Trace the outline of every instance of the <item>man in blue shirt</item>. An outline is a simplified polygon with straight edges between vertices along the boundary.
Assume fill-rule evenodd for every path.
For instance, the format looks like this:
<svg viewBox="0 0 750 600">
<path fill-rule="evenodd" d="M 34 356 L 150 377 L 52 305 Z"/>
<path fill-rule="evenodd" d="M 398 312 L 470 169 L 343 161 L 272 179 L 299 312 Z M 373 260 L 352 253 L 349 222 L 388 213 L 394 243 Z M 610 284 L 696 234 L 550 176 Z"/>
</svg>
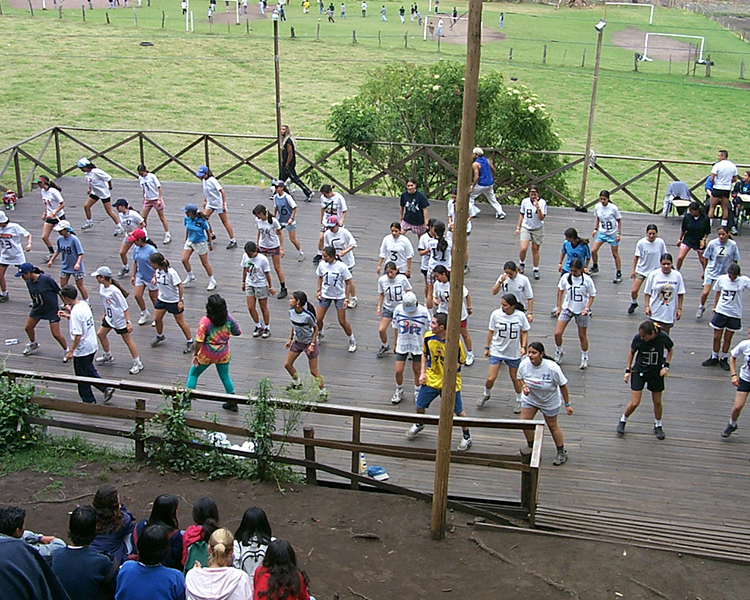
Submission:
<svg viewBox="0 0 750 600">
<path fill-rule="evenodd" d="M 495 215 L 497 219 L 505 219 L 506 215 L 501 204 L 497 201 L 494 191 L 494 177 L 495 169 L 491 162 L 484 155 L 483 148 L 475 147 L 473 150 L 473 179 L 469 202 L 470 206 L 470 215 L 474 216 L 479 213 L 479 209 L 475 209 L 474 202 L 478 196 L 484 195 L 490 204 L 495 210 Z"/>
</svg>

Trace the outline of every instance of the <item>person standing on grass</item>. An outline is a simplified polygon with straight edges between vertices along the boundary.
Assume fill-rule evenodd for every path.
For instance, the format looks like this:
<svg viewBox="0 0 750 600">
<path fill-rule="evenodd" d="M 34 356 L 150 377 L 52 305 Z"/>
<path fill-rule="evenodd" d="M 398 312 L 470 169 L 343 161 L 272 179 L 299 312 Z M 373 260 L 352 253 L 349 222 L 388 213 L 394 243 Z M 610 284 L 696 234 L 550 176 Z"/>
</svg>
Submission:
<svg viewBox="0 0 750 600">
<path fill-rule="evenodd" d="M 272 198 L 274 205 L 274 217 L 277 218 L 283 229 L 287 230 L 290 241 L 298 252 L 298 262 L 303 262 L 305 258 L 304 252 L 302 251 L 296 235 L 297 224 L 296 222 L 297 204 L 287 190 L 285 182 L 281 180 L 278 180 L 273 183 L 275 192 Z"/>
<path fill-rule="evenodd" d="M 395 263 L 399 272 L 410 278 L 411 272 L 412 259 L 414 255 L 414 248 L 410 241 L 406 236 L 402 235 L 400 222 L 393 222 L 390 226 L 391 233 L 383 238 L 379 252 L 378 264 L 376 268 L 377 275 L 381 275 L 382 266 L 384 261 L 391 261 Z"/>
<path fill-rule="evenodd" d="M 78 299 L 78 293 L 76 287 L 71 285 L 66 285 L 61 290 L 60 295 L 65 306 L 57 313 L 59 317 L 69 319 L 69 332 L 72 341 L 66 355 L 68 360 L 73 359 L 75 375 L 85 377 L 102 379 L 93 363 L 98 347 L 95 323 L 91 309 L 87 302 Z M 77 386 L 79 395 L 82 401 L 86 403 L 96 404 L 96 399 L 93 393 L 91 384 L 78 382 Z M 108 404 L 114 394 L 114 388 L 101 385 L 95 385 L 104 395 L 104 404 Z"/>
<path fill-rule="evenodd" d="M 402 5 L 399 10 L 399 14 L 401 23 L 403 24 L 405 21 L 405 9 L 403 5 Z"/>
<path fill-rule="evenodd" d="M 222 186 L 214 176 L 207 166 L 201 165 L 196 172 L 196 176 L 202 180 L 204 200 L 202 213 L 208 221 L 214 212 L 217 212 L 222 223 L 230 239 L 226 249 L 232 249 L 237 247 L 237 244 L 233 229 L 228 219 L 226 195 Z M 209 233 L 211 242 L 216 238 L 209 223 Z"/>
<path fill-rule="evenodd" d="M 96 202 L 101 201 L 105 211 L 115 224 L 118 235 L 120 229 L 119 220 L 111 205 L 111 191 L 113 188 L 112 177 L 103 170 L 98 168 L 87 158 L 83 157 L 77 162 L 77 166 L 84 174 L 88 186 L 87 193 L 88 197 L 84 204 L 84 210 L 86 218 L 86 222 L 80 229 L 85 230 L 94 226 L 91 209 Z"/>
<path fill-rule="evenodd" d="M 416 399 L 416 414 L 425 414 L 426 410 L 437 397 L 442 395 L 446 350 L 446 341 L 447 313 L 436 313 L 430 323 L 430 330 L 426 332 L 423 341 L 423 351 L 421 359 L 421 368 L 419 380 L 420 389 Z M 458 367 L 455 385 L 455 399 L 454 412 L 457 417 L 466 417 L 462 404 L 461 391 L 461 365 L 465 363 L 466 356 L 463 346 L 459 341 L 458 356 Z M 468 427 L 462 426 L 462 438 L 457 448 L 458 451 L 466 451 L 472 446 L 472 439 Z M 414 439 L 424 428 L 424 424 L 414 423 L 405 434 L 408 439 Z"/>
<path fill-rule="evenodd" d="M 280 173 L 278 179 L 285 182 L 289 180 L 300 188 L 305 196 L 305 202 L 311 201 L 313 193 L 302 181 L 296 172 L 296 141 L 288 125 L 282 125 L 280 129 L 282 156 L 280 168 Z"/>
<path fill-rule="evenodd" d="M 686 291 L 683 278 L 680 272 L 672 267 L 672 254 L 666 253 L 661 258 L 661 268 L 651 272 L 647 278 L 644 291 L 645 311 L 650 320 L 658 323 L 665 334 L 669 334 L 676 321 L 681 318 L 684 295 Z"/>
<path fill-rule="evenodd" d="M 564 446 L 564 437 L 557 418 L 564 404 L 566 414 L 570 416 L 574 412 L 571 404 L 567 385 L 568 381 L 558 364 L 545 354 L 545 349 L 542 343 L 534 341 L 529 344 L 526 357 L 522 359 L 518 368 L 517 377 L 522 385 L 522 395 L 520 418 L 524 420 L 533 420 L 540 410 L 556 446 L 556 456 L 552 463 L 556 467 L 568 461 L 568 453 Z M 533 447 L 534 430 L 523 430 L 527 443 L 527 448 L 520 449 L 522 454 L 530 454 Z"/>
<path fill-rule="evenodd" d="M 396 306 L 403 301 L 404 294 L 412 289 L 411 284 L 404 274 L 399 273 L 395 262 L 389 261 L 385 266 L 385 274 L 378 278 L 378 297 L 376 313 L 380 320 L 378 329 L 381 345 L 377 353 L 379 359 L 391 349 L 388 343 L 388 330 L 391 324 Z"/>
<path fill-rule="evenodd" d="M 704 214 L 703 207 L 700 203 L 694 201 L 690 203 L 681 223 L 681 230 L 677 245 L 679 249 L 676 265 L 676 269 L 680 271 L 684 260 L 691 250 L 695 250 L 697 254 L 701 266 L 702 276 L 706 266 L 706 261 L 703 257 L 703 251 L 705 247 L 707 238 L 711 231 L 711 223 L 709 217 Z"/>
<path fill-rule="evenodd" d="M 595 208 L 596 223 L 592 236 L 594 240 L 591 250 L 593 264 L 589 274 L 599 273 L 598 260 L 598 251 L 604 243 L 609 243 L 615 262 L 616 272 L 613 282 L 617 284 L 622 281 L 621 260 L 619 253 L 619 247 L 622 229 L 622 220 L 620 212 L 617 206 L 610 202 L 610 193 L 606 190 L 602 190 L 599 195 L 600 204 Z"/>
<path fill-rule="evenodd" d="M 504 271 L 497 280 L 491 289 L 492 295 L 497 295 L 501 290 L 504 294 L 513 294 L 520 303 L 524 305 L 525 309 L 525 314 L 529 323 L 533 323 L 533 312 L 534 296 L 532 287 L 530 281 L 526 276 L 519 272 L 518 267 L 514 261 L 507 261 L 504 265 Z"/>
<path fill-rule="evenodd" d="M 132 245 L 129 241 L 129 237 L 136 229 L 145 228 L 145 220 L 138 212 L 131 208 L 127 200 L 122 197 L 114 202 L 114 207 L 118 214 L 120 222 L 120 234 L 125 234 L 120 248 L 119 255 L 123 266 L 117 274 L 118 277 L 125 277 L 129 272 L 128 260 L 127 255 Z"/>
<path fill-rule="evenodd" d="M 515 230 L 515 235 L 520 235 L 519 258 L 519 267 L 522 274 L 525 270 L 525 260 L 530 242 L 532 247 L 533 273 L 535 281 L 540 278 L 539 266 L 540 258 L 540 248 L 544 239 L 544 222 L 547 212 L 547 203 L 539 194 L 539 188 L 533 184 L 529 190 L 529 196 L 523 200 L 520 206 L 520 213 L 517 226 Z"/>
<path fill-rule="evenodd" d="M 722 212 L 721 221 L 722 226 L 727 227 L 729 215 L 729 199 L 733 185 L 739 179 L 739 173 L 736 165 L 732 162 L 728 160 L 728 152 L 725 150 L 719 150 L 718 155 L 718 160 L 713 166 L 709 178 L 712 185 L 709 218 L 714 219 L 716 206 L 720 204 Z"/>
<path fill-rule="evenodd" d="M 648 387 L 651 392 L 655 419 L 654 428 L 654 433 L 658 440 L 664 440 L 666 436 L 663 429 L 662 420 L 663 413 L 662 398 L 665 387 L 665 380 L 668 376 L 674 345 L 672 340 L 662 329 L 659 324 L 652 321 L 646 321 L 640 324 L 638 331 L 631 343 L 623 381 L 631 385 L 631 399 L 624 412 L 617 426 L 616 431 L 621 438 L 624 434 L 628 419 L 640 404 L 644 387 Z"/>
<path fill-rule="evenodd" d="M 206 314 L 199 322 L 195 338 L 192 361 L 186 384 L 187 390 L 195 389 L 199 377 L 211 364 L 215 365 L 222 383 L 227 394 L 234 394 L 234 385 L 229 374 L 229 366 L 230 358 L 229 341 L 232 336 L 238 336 L 242 333 L 238 324 L 228 312 L 226 301 L 218 294 L 213 294 L 208 297 L 206 305 Z M 239 407 L 233 402 L 226 402 L 221 407 L 227 410 L 237 412 Z"/>
<path fill-rule="evenodd" d="M 717 237 L 708 243 L 703 253 L 706 264 L 704 275 L 703 289 L 700 298 L 696 318 L 699 319 L 703 316 L 705 309 L 705 303 L 711 289 L 716 282 L 719 276 L 726 274 L 730 265 L 738 263 L 740 259 L 740 254 L 736 242 L 732 240 L 727 227 L 722 226 L 717 229 Z"/>
<path fill-rule="evenodd" d="M 186 338 L 186 346 L 182 354 L 189 354 L 193 352 L 194 343 L 190 329 L 184 318 L 183 286 L 179 275 L 175 269 L 171 267 L 169 262 L 163 254 L 156 252 L 149 256 L 149 261 L 155 272 L 153 282 L 157 285 L 158 291 L 155 307 L 154 320 L 157 334 L 150 344 L 152 348 L 164 341 L 163 328 L 164 315 L 168 312 L 174 316 L 176 322 Z"/>
<path fill-rule="evenodd" d="M 286 297 L 288 293 L 285 283 L 285 277 L 281 265 L 281 260 L 284 256 L 283 239 L 283 230 L 278 220 L 270 214 L 267 208 L 263 204 L 258 204 L 252 211 L 255 218 L 255 223 L 258 231 L 256 242 L 259 252 L 267 257 L 270 256 L 280 284 L 280 288 L 277 298 L 282 299 Z"/>
<path fill-rule="evenodd" d="M 318 276 L 317 294 L 318 304 L 316 311 L 319 335 L 317 339 L 322 340 L 324 336 L 324 318 L 332 303 L 335 307 L 339 323 L 349 339 L 348 352 L 355 352 L 357 348 L 357 342 L 352 329 L 346 318 L 346 310 L 348 303 L 348 298 L 351 294 L 351 284 L 352 276 L 348 269 L 336 254 L 335 248 L 326 246 L 323 250 L 323 259 L 319 264 L 316 272 Z"/>
<path fill-rule="evenodd" d="M 361 4 L 361 9 L 363 19 L 365 16 L 366 18 L 367 7 L 367 3 L 363 0 L 363 1 Z"/>
<path fill-rule="evenodd" d="M 142 229 L 138 229 L 129 236 L 128 240 L 134 244 L 132 255 L 133 265 L 131 283 L 134 287 L 134 297 L 140 310 L 138 325 L 142 326 L 149 322 L 151 315 L 147 309 L 144 299 L 144 291 L 147 290 L 153 306 L 157 302 L 158 288 L 154 281 L 155 271 L 149 260 L 150 256 L 157 252 L 156 244 L 147 237 L 147 233 Z"/>
<path fill-rule="evenodd" d="M 4 211 L 0 211 L 0 303 L 8 302 L 9 298 L 9 294 L 7 290 L 5 275 L 9 266 L 19 266 L 26 262 L 25 252 L 30 252 L 32 245 L 32 237 L 30 233 L 20 225 L 11 222 Z M 25 246 L 23 243 L 23 237 L 26 241 Z"/>
<path fill-rule="evenodd" d="M 100 285 L 99 293 L 104 306 L 104 312 L 100 326 L 97 332 L 97 336 L 103 350 L 103 355 L 94 360 L 97 365 L 113 362 L 114 358 L 110 352 L 109 342 L 107 337 L 112 328 L 119 335 L 130 351 L 133 363 L 129 373 L 134 375 L 142 371 L 144 367 L 139 357 L 137 346 L 131 336 L 133 329 L 130 319 L 126 296 L 128 295 L 112 277 L 112 272 L 107 266 L 101 266 L 92 275 Z"/>
<path fill-rule="evenodd" d="M 43 175 L 38 178 L 37 183 L 41 191 L 41 195 L 44 211 L 42 216 L 43 226 L 43 230 L 41 238 L 48 250 L 48 255 L 45 257 L 44 262 L 48 261 L 54 253 L 54 248 L 50 241 L 50 235 L 54 227 L 61 220 L 65 219 L 65 215 L 64 211 L 65 203 L 61 193 L 61 188 L 46 175 Z"/>
<path fill-rule="evenodd" d="M 578 369 L 584 370 L 588 368 L 589 355 L 588 357 L 589 344 L 587 334 L 587 330 L 590 323 L 590 312 L 597 293 L 594 283 L 590 276 L 584 273 L 582 261 L 577 258 L 570 263 L 570 272 L 562 276 L 558 285 L 556 315 L 558 319 L 554 334 L 554 341 L 556 347 L 554 361 L 559 364 L 564 356 L 563 341 L 563 334 L 570 320 L 575 318 L 581 350 L 581 361 Z"/>
<path fill-rule="evenodd" d="M 210 226 L 208 220 L 195 204 L 188 204 L 183 209 L 185 213 L 184 224 L 186 229 L 185 242 L 182 253 L 181 262 L 187 273 L 185 279 L 181 281 L 183 286 L 193 284 L 196 279 L 190 264 L 190 259 L 193 253 L 196 252 L 209 278 L 207 291 L 213 291 L 217 286 L 212 267 L 209 261 L 208 253 L 214 249 L 210 237 Z"/>
<path fill-rule="evenodd" d="M 152 209 L 156 211 L 164 229 L 165 235 L 163 243 L 168 245 L 171 241 L 171 235 L 165 213 L 165 206 L 162 194 L 162 190 L 160 182 L 154 174 L 149 172 L 145 165 L 141 164 L 137 168 L 139 179 L 143 194 L 143 200 L 142 215 L 144 220 L 143 227 L 147 228 L 147 219 Z"/>
<path fill-rule="evenodd" d="M 387 22 L 386 9 L 385 5 L 382 5 L 381 9 L 380 10 L 381 21 L 383 22 Z"/>
<path fill-rule="evenodd" d="M 72 275 L 83 300 L 88 301 L 88 293 L 84 283 L 85 271 L 83 260 L 84 252 L 79 239 L 74 233 L 69 222 L 65 220 L 61 220 L 54 228 L 54 231 L 58 232 L 59 236 L 56 242 L 56 250 L 47 263 L 47 267 L 51 267 L 56 257 L 61 254 L 60 286 L 63 287 L 67 285 Z"/>
<path fill-rule="evenodd" d="M 427 208 L 430 204 L 424 194 L 417 189 L 417 183 L 415 179 L 411 177 L 407 179 L 406 190 L 400 195 L 400 212 L 401 230 L 405 233 L 411 230 L 419 239 L 427 230 Z"/>
<path fill-rule="evenodd" d="M 334 247 L 339 258 L 347 268 L 352 276 L 348 290 L 348 308 L 355 309 L 358 303 L 353 275 L 355 264 L 355 259 L 354 250 L 357 246 L 357 242 L 353 235 L 348 230 L 339 224 L 338 217 L 334 215 L 329 217 L 326 226 L 326 231 L 324 235 L 324 247 Z"/>
<path fill-rule="evenodd" d="M 633 281 L 631 292 L 631 301 L 627 314 L 632 315 L 638 306 L 637 300 L 639 291 L 643 283 L 652 271 L 660 268 L 660 260 L 663 255 L 667 253 L 666 243 L 662 239 L 658 237 L 658 227 L 654 224 L 648 224 L 646 228 L 646 236 L 637 243 L 634 255 L 632 271 L 630 277 Z"/>
<path fill-rule="evenodd" d="M 241 262 L 242 270 L 242 280 L 241 289 L 245 292 L 247 308 L 255 325 L 252 337 L 266 339 L 270 337 L 270 314 L 268 308 L 268 298 L 276 293 L 272 286 L 270 274 L 270 265 L 265 255 L 259 253 L 257 245 L 249 240 L 244 247 L 244 252 Z M 260 308 L 260 316 L 256 307 L 256 299 Z"/>
<path fill-rule="evenodd" d="M 24 357 L 30 355 L 39 348 L 39 344 L 36 340 L 35 329 L 40 320 L 48 320 L 51 334 L 67 354 L 68 348 L 67 341 L 60 331 L 60 324 L 58 295 L 61 289 L 54 279 L 30 263 L 26 262 L 18 266 L 18 271 L 15 276 L 20 277 L 25 281 L 31 298 L 32 307 L 25 325 L 25 331 L 29 340 L 23 352 Z"/>
<path fill-rule="evenodd" d="M 395 308 L 392 321 L 392 326 L 395 331 L 394 351 L 395 355 L 395 371 L 396 389 L 391 399 L 391 404 L 398 404 L 403 400 L 404 394 L 403 384 L 405 367 L 407 359 L 411 354 L 414 389 L 414 398 L 416 402 L 420 389 L 421 359 L 425 334 L 428 329 L 431 318 L 426 307 L 419 304 L 416 295 L 412 292 L 407 292 L 403 298 L 403 302 Z"/>
<path fill-rule="evenodd" d="M 318 368 L 319 346 L 318 342 L 319 334 L 318 325 L 314 307 L 308 301 L 306 294 L 301 291 L 294 291 L 290 297 L 289 302 L 289 316 L 291 323 L 290 336 L 284 347 L 288 350 L 284 367 L 292 378 L 292 382 L 286 389 L 290 391 L 303 389 L 297 371 L 294 367 L 294 363 L 303 351 L 307 357 L 310 373 L 316 381 L 319 387 L 319 400 L 324 403 L 328 398 L 328 392 L 325 387 L 323 378 Z"/>
</svg>

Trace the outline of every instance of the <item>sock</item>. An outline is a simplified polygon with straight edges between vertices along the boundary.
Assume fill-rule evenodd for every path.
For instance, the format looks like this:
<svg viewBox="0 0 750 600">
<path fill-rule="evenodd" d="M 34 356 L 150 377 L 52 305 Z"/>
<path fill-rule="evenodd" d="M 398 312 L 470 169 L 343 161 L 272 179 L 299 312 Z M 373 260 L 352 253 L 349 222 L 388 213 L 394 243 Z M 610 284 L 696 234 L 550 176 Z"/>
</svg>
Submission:
<svg viewBox="0 0 750 600">
<path fill-rule="evenodd" d="M 51 246 L 47 246 L 48 250 L 50 253 L 54 253 L 54 248 Z"/>
<path fill-rule="evenodd" d="M 353 333 L 348 337 L 349 341 L 355 341 L 356 339 Z"/>
<path fill-rule="evenodd" d="M 286 287 L 285 282 L 280 282 L 280 288 L 282 289 L 286 289 Z"/>
<path fill-rule="evenodd" d="M 628 419 L 628 417 L 623 414 L 621 417 L 620 422 L 626 423 Z"/>
<path fill-rule="evenodd" d="M 717 359 L 719 358 L 719 354 L 716 352 L 712 351 L 711 358 L 713 359 Z"/>
<path fill-rule="evenodd" d="M 189 338 L 191 339 L 186 340 L 186 343 L 190 344 L 193 343 L 193 338 Z"/>
<path fill-rule="evenodd" d="M 735 427 L 737 424 L 738 423 L 734 420 L 730 418 L 729 423 L 732 427 Z"/>
<path fill-rule="evenodd" d="M 466 430 L 463 430 L 463 438 L 466 439 L 470 439 L 471 435 L 470 436 L 470 432 L 467 428 Z"/>
<path fill-rule="evenodd" d="M 491 390 L 489 389 L 485 386 L 483 389 L 483 392 L 485 396 L 489 397 L 491 394 Z"/>
<path fill-rule="evenodd" d="M 8 296 L 8 292 L 6 291 L 4 292 L 0 292 L 0 296 Z"/>
<path fill-rule="evenodd" d="M 381 347 L 386 348 L 386 349 L 390 347 L 389 346 L 388 343 L 385 343 L 381 342 Z"/>
<path fill-rule="evenodd" d="M 556 344 L 555 349 L 556 347 L 556 352 L 562 352 L 563 350 L 563 346 L 557 346 Z"/>
<path fill-rule="evenodd" d="M 538 272 L 539 271 L 539 267 L 535 266 L 534 265 L 533 270 L 534 272 Z"/>
<path fill-rule="evenodd" d="M 322 258 L 322 251 L 320 250 L 318 250 L 316 254 L 316 256 L 321 256 Z"/>
<path fill-rule="evenodd" d="M 396 388 L 398 392 L 403 392 L 403 384 L 399 385 L 397 384 Z"/>
<path fill-rule="evenodd" d="M 726 227 L 728 225 L 728 221 L 726 219 L 722 219 L 721 222 L 721 226 Z"/>
<path fill-rule="evenodd" d="M 619 270 L 616 271 L 616 276 L 621 277 L 622 275 L 621 271 Z"/>
<path fill-rule="evenodd" d="M 231 237 L 230 242 L 235 243 L 236 243 L 236 238 L 232 238 Z"/>
<path fill-rule="evenodd" d="M 728 358 L 728 353 L 722 352 L 721 351 L 720 358 L 723 360 Z"/>
<path fill-rule="evenodd" d="M 414 387 L 415 393 L 417 393 L 418 394 L 421 389 L 421 385 L 415 385 Z"/>
<path fill-rule="evenodd" d="M 655 419 L 655 427 L 662 427 L 662 421 L 659 419 Z"/>
<path fill-rule="evenodd" d="M 633 305 L 637 304 L 637 299 L 632 299 L 631 297 L 631 305 Z"/>
<path fill-rule="evenodd" d="M 588 351 L 582 351 L 581 355 L 582 357 L 582 359 L 584 359 L 588 360 L 589 356 L 588 355 Z"/>
<path fill-rule="evenodd" d="M 556 447 L 558 453 L 563 453 L 565 450 L 564 444 Z"/>
<path fill-rule="evenodd" d="M 298 374 L 295 374 L 292 378 L 293 383 L 298 383 L 300 381 L 299 378 Z"/>
<path fill-rule="evenodd" d="M 260 321 L 256 322 L 256 328 L 262 328 L 263 324 L 262 320 L 258 320 Z"/>
</svg>

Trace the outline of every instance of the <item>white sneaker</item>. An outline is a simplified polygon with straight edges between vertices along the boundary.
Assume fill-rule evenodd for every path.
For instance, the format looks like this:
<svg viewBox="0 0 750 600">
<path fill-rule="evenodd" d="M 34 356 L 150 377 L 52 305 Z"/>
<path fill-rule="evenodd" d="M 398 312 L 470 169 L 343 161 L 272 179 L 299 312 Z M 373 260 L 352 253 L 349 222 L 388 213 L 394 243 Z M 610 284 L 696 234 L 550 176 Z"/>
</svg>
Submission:
<svg viewBox="0 0 750 600">
<path fill-rule="evenodd" d="M 193 275 L 191 271 L 185 278 L 182 282 L 181 282 L 183 286 L 189 285 L 195 282 L 196 279 L 194 273 Z"/>
<path fill-rule="evenodd" d="M 562 348 L 556 349 L 554 357 L 554 361 L 559 364 L 564 355 L 564 350 Z"/>
<path fill-rule="evenodd" d="M 133 363 L 133 365 L 129 371 L 130 374 L 133 375 L 137 374 L 141 371 L 143 370 L 144 366 L 141 361 L 138 361 Z"/>
<path fill-rule="evenodd" d="M 481 398 L 477 401 L 476 406 L 480 409 L 484 407 L 490 399 L 492 397 L 488 394 L 483 394 Z"/>
<path fill-rule="evenodd" d="M 141 312 L 137 323 L 140 326 L 147 324 L 151 316 L 148 310 L 145 310 Z"/>
<path fill-rule="evenodd" d="M 355 352 L 357 349 L 357 344 L 356 339 L 350 339 L 348 347 L 348 351 L 351 353 Z"/>
<path fill-rule="evenodd" d="M 705 308 L 702 304 L 698 309 L 696 313 L 696 319 L 701 319 L 705 311 Z"/>
<path fill-rule="evenodd" d="M 172 240 L 171 233 L 166 231 L 163 243 L 166 244 L 172 243 L 171 242 Z"/>
<path fill-rule="evenodd" d="M 520 400 L 516 400 L 515 406 L 513 412 L 515 414 L 520 414 L 521 412 L 521 402 Z"/>
<path fill-rule="evenodd" d="M 473 365 L 475 359 L 473 351 L 469 351 L 466 355 L 466 363 L 465 361 L 466 366 L 470 366 Z"/>
<path fill-rule="evenodd" d="M 94 226 L 94 222 L 92 221 L 88 221 L 82 225 L 81 228 L 82 230 L 86 230 L 91 228 Z"/>
<path fill-rule="evenodd" d="M 213 277 L 211 277 L 207 286 L 207 291 L 212 291 L 217 288 L 217 283 Z"/>
<path fill-rule="evenodd" d="M 114 237 L 117 237 L 123 234 L 124 230 L 125 229 L 121 226 L 117 226 L 113 234 Z"/>
<path fill-rule="evenodd" d="M 67 354 L 69 350 L 65 349 L 67 350 L 63 353 L 62 362 L 64 363 L 68 363 L 69 361 Z"/>
<path fill-rule="evenodd" d="M 298 254 L 298 262 L 302 262 L 305 260 L 305 256 L 303 251 L 299 251 Z"/>
<path fill-rule="evenodd" d="M 472 444 L 472 440 L 471 437 L 465 438 L 463 436 L 459 444 L 456 449 L 458 451 L 466 451 L 470 448 Z"/>
<path fill-rule="evenodd" d="M 356 297 L 351 297 L 349 300 L 348 304 L 348 308 L 356 308 L 358 301 Z"/>
<path fill-rule="evenodd" d="M 36 342 L 29 342 L 26 346 L 22 353 L 24 356 L 28 356 L 34 352 L 39 348 L 39 344 Z"/>
<path fill-rule="evenodd" d="M 424 429 L 424 425 L 414 423 L 407 431 L 405 436 L 409 439 L 413 439 Z"/>
<path fill-rule="evenodd" d="M 391 403 L 394 404 L 398 404 L 403 400 L 404 394 L 403 389 L 399 389 L 397 388 L 393 395 L 391 399 Z"/>
<path fill-rule="evenodd" d="M 98 365 L 102 365 L 106 363 L 109 363 L 114 361 L 114 357 L 110 354 L 103 354 L 103 355 L 95 358 L 94 362 Z"/>
<path fill-rule="evenodd" d="M 580 370 L 586 370 L 588 367 L 589 362 L 587 357 L 582 357 L 581 360 L 579 367 Z"/>
</svg>

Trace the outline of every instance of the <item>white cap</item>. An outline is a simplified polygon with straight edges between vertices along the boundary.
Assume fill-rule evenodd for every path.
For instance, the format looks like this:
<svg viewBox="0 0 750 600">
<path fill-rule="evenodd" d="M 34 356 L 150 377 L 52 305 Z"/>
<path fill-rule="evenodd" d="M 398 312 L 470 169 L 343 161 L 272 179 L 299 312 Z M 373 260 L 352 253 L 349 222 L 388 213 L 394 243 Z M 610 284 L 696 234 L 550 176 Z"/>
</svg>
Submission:
<svg viewBox="0 0 750 600">
<path fill-rule="evenodd" d="M 480 156 L 481 156 L 484 154 L 483 149 L 479 147 L 475 147 L 473 150 L 473 154 Z"/>
<path fill-rule="evenodd" d="M 111 269 L 107 266 L 100 266 L 97 270 L 90 274 L 94 277 L 99 276 L 108 278 L 112 278 L 112 273 Z"/>
<path fill-rule="evenodd" d="M 70 222 L 66 220 L 60 220 L 53 228 L 54 230 L 59 232 L 64 230 L 67 229 L 71 228 Z"/>
<path fill-rule="evenodd" d="M 9 221 L 9 219 L 4 211 L 0 211 L 0 223 L 4 223 Z"/>
<path fill-rule="evenodd" d="M 407 292 L 403 298 L 403 307 L 406 312 L 411 313 L 415 312 L 418 305 L 418 301 L 416 295 L 412 292 Z"/>
</svg>

